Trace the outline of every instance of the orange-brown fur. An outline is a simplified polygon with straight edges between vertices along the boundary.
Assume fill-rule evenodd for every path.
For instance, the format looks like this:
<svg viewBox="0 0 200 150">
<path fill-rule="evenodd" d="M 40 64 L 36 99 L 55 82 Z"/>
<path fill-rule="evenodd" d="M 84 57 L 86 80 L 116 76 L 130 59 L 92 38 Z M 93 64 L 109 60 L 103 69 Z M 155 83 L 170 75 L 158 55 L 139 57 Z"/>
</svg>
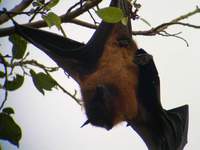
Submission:
<svg viewBox="0 0 200 150">
<path fill-rule="evenodd" d="M 138 110 L 137 106 L 136 93 L 137 87 L 138 71 L 137 67 L 133 62 L 134 54 L 137 48 L 135 43 L 133 42 L 127 47 L 120 47 L 117 40 L 121 36 L 127 36 L 120 33 L 127 34 L 129 33 L 122 31 L 124 29 L 122 24 L 118 24 L 113 28 L 112 32 L 107 41 L 104 48 L 104 51 L 99 61 L 96 71 L 81 78 L 80 82 L 80 86 L 82 90 L 83 99 L 85 103 L 89 103 L 90 98 L 92 97 L 95 92 L 96 86 L 104 84 L 114 86 L 117 90 L 119 94 L 112 99 L 112 103 L 115 108 L 114 116 L 113 121 L 113 125 L 114 125 L 122 121 L 133 119 L 137 114 Z"/>
</svg>

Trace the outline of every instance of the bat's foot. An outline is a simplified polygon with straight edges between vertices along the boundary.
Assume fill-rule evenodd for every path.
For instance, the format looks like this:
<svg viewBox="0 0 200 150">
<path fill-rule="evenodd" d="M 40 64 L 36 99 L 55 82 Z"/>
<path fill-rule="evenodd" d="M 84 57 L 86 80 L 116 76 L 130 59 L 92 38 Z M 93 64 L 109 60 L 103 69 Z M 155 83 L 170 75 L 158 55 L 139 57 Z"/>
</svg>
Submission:
<svg viewBox="0 0 200 150">
<path fill-rule="evenodd" d="M 134 59 L 134 63 L 140 66 L 145 66 L 143 65 L 149 64 L 149 62 L 153 60 L 153 56 L 147 53 L 142 49 L 138 49 L 136 52 L 135 58 Z"/>
</svg>

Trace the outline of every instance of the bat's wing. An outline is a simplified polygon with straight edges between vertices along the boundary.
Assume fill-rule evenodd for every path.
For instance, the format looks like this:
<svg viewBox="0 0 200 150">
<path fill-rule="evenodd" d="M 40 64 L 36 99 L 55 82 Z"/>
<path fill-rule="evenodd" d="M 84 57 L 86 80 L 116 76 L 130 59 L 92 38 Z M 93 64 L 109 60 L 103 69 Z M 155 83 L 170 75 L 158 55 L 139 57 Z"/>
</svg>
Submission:
<svg viewBox="0 0 200 150">
<path fill-rule="evenodd" d="M 60 56 L 73 58 L 73 59 L 79 56 L 79 49 L 85 46 L 85 44 L 72 40 L 68 38 L 65 38 L 57 34 L 49 32 L 26 26 L 22 25 L 20 25 L 15 22 L 15 26 L 16 32 L 22 36 L 31 43 L 46 53 L 47 53 L 47 56 L 50 53 L 55 53 L 55 54 Z"/>
<path fill-rule="evenodd" d="M 49 32 L 22 25 L 20 25 L 14 21 L 15 29 L 16 33 L 17 33 L 44 52 L 57 63 L 59 67 L 61 67 L 71 75 L 71 76 L 76 79 L 77 74 L 82 74 L 86 73 L 96 66 L 95 65 L 98 61 L 98 60 L 102 53 L 104 44 L 107 36 L 110 31 L 109 25 L 102 23 L 98 29 L 96 31 L 89 42 L 86 44 L 81 43 L 71 39 L 63 37 L 54 33 Z"/>
<path fill-rule="evenodd" d="M 182 150 L 187 142 L 188 120 L 188 104 L 168 111 L 163 109 L 161 105 L 160 98 L 160 85 L 158 73 L 155 65 L 152 56 L 146 53 L 143 49 L 139 49 L 136 55 L 135 62 L 139 67 L 139 77 L 138 98 L 139 108 L 138 117 L 132 121 L 128 121 L 129 125 L 139 134 L 146 144 L 149 150 Z"/>
<path fill-rule="evenodd" d="M 95 69 L 97 63 L 103 52 L 106 41 L 108 38 L 112 30 L 113 24 L 102 22 L 91 38 L 87 44 L 84 44 L 68 38 L 65 38 L 57 34 L 41 30 L 19 24 L 12 19 L 15 26 L 15 31 L 25 39 L 37 47 L 45 53 L 57 63 L 59 67 L 61 67 L 67 72 L 76 80 L 80 73 L 82 76 L 83 74 Z"/>
</svg>

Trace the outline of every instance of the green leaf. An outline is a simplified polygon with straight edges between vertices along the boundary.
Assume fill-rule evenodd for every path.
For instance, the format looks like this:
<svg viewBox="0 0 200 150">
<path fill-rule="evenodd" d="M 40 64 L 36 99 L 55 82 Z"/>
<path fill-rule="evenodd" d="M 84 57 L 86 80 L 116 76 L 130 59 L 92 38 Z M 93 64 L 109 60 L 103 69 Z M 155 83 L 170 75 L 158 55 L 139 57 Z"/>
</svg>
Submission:
<svg viewBox="0 0 200 150">
<path fill-rule="evenodd" d="M 52 90 L 53 87 L 57 85 L 56 84 L 55 80 L 50 77 L 49 75 L 42 73 L 38 73 L 37 76 L 38 80 L 40 84 L 43 88 L 44 89 L 49 91 Z"/>
<path fill-rule="evenodd" d="M 111 23 L 116 23 L 120 21 L 123 17 L 124 15 L 123 16 L 123 12 L 120 8 L 114 7 L 105 7 L 107 8 L 99 9 L 100 10 L 96 11 L 97 15 L 101 18 L 106 22 Z"/>
<path fill-rule="evenodd" d="M 1 111 L 9 115 L 12 114 L 14 114 L 14 112 L 13 108 L 9 107 L 7 107 L 5 108 Z"/>
<path fill-rule="evenodd" d="M 13 91 L 21 87 L 24 81 L 24 76 L 18 75 L 18 73 L 14 79 L 10 81 L 8 80 L 5 85 L 5 88 L 8 90 Z"/>
<path fill-rule="evenodd" d="M 4 2 L 2 1 L 4 0 L 0 0 L 0 3 Z"/>
<path fill-rule="evenodd" d="M 55 14 L 56 13 L 51 12 L 49 13 L 45 16 L 43 16 L 43 18 L 49 27 L 53 26 L 54 24 L 60 31 L 61 25 L 61 21 L 60 17 Z"/>
<path fill-rule="evenodd" d="M 0 71 L 0 78 L 4 78 L 5 77 L 5 73 L 2 71 Z"/>
<path fill-rule="evenodd" d="M 51 1 L 45 8 L 45 10 L 49 10 L 50 9 L 58 4 L 59 0 L 51 0 Z"/>
<path fill-rule="evenodd" d="M 8 140 L 11 143 L 17 146 L 19 146 L 19 142 L 21 138 L 22 134 L 21 129 L 16 123 L 11 116 L 7 114 L 2 112 L 1 114 L 0 112 L 0 139 L 4 140 Z"/>
<path fill-rule="evenodd" d="M 37 74 L 32 70 L 30 70 L 30 72 L 33 82 L 35 86 L 38 90 L 40 92 L 44 95 L 45 94 L 43 89 L 41 85 L 40 86 L 39 82 L 37 78 Z"/>
<path fill-rule="evenodd" d="M 12 52 L 13 58 L 18 59 L 24 58 L 22 57 L 24 56 L 27 46 L 27 41 L 20 36 L 16 34 L 13 34 L 9 36 L 9 39 L 13 45 L 12 50 Z"/>
<path fill-rule="evenodd" d="M 57 84 L 55 80 L 50 76 L 46 74 L 41 72 L 36 74 L 33 70 L 30 71 L 32 78 L 33 82 L 36 88 L 44 95 L 44 90 L 51 91 L 53 87 L 55 87 Z"/>
<path fill-rule="evenodd" d="M 128 17 L 123 17 L 121 20 L 122 24 L 126 26 L 128 23 Z"/>
</svg>

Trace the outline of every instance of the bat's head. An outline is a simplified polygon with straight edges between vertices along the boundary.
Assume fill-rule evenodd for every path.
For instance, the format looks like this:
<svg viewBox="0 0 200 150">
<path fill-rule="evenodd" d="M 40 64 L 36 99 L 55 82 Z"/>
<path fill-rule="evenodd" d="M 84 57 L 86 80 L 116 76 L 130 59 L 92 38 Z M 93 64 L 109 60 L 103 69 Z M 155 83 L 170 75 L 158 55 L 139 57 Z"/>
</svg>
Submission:
<svg viewBox="0 0 200 150">
<path fill-rule="evenodd" d="M 97 86 L 94 92 L 89 101 L 91 102 L 89 103 L 85 103 L 85 106 L 86 114 L 90 123 L 96 126 L 98 126 L 106 128 L 108 130 L 112 128 L 114 124 L 112 123 L 114 123 L 115 109 L 116 109 L 114 105 L 113 106 L 112 98 L 113 100 L 116 96 L 117 98 L 118 93 L 117 89 L 108 85 L 97 85 Z"/>
</svg>

